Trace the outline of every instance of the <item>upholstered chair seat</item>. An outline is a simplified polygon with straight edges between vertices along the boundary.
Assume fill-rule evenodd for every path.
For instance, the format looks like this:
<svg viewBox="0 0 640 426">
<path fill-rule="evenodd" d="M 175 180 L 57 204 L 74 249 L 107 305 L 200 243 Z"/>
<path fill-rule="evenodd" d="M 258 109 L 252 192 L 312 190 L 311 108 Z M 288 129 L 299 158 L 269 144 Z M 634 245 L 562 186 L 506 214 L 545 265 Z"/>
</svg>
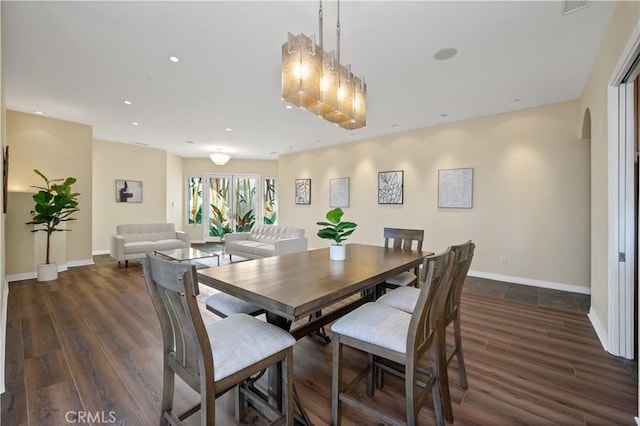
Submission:
<svg viewBox="0 0 640 426">
<path fill-rule="evenodd" d="M 218 292 L 208 297 L 205 301 L 206 309 L 223 318 L 231 316 L 231 315 L 240 313 L 247 314 L 254 316 L 264 313 L 263 309 L 257 306 L 236 297 L 223 292 Z"/>
</svg>

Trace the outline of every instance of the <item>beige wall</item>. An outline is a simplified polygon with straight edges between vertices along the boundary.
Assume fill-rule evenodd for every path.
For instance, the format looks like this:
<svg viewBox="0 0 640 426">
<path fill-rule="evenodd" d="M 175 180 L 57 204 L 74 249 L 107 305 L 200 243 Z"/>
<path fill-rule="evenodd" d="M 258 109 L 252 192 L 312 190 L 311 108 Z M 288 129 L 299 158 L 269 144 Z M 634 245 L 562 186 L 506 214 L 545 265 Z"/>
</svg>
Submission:
<svg viewBox="0 0 640 426">
<path fill-rule="evenodd" d="M 186 207 L 184 207 L 185 201 L 184 196 L 186 188 L 186 182 L 183 178 L 183 158 L 171 153 L 167 153 L 167 171 L 166 192 L 167 196 L 166 215 L 166 222 L 171 223 L 175 223 L 178 229 L 184 229 L 185 211 Z"/>
<path fill-rule="evenodd" d="M 268 177 L 276 177 L 278 170 L 278 162 L 274 160 L 243 160 L 231 159 L 225 166 L 218 166 L 214 164 L 207 158 L 183 158 L 184 170 L 183 180 L 185 189 L 188 177 L 201 176 L 205 173 L 244 174 L 258 174 L 261 178 Z M 204 240 L 204 228 L 200 225 L 189 225 L 185 224 L 185 230 L 190 234 L 192 241 L 200 242 Z M 186 201 L 182 204 L 186 205 Z M 186 221 L 186 215 L 184 220 Z"/>
<path fill-rule="evenodd" d="M 166 151 L 150 148 L 95 139 L 93 142 L 94 148 L 93 164 L 94 168 L 94 180 L 93 185 L 95 208 L 94 212 L 93 253 L 109 252 L 110 236 L 115 232 L 117 224 L 142 223 L 162 223 L 167 221 L 167 182 L 169 170 L 174 174 L 176 160 L 172 157 L 170 169 Z M 142 181 L 142 203 L 128 203 L 116 202 L 116 179 Z M 176 222 L 176 229 L 182 229 L 181 224 Z"/>
<path fill-rule="evenodd" d="M 65 234 L 67 241 L 65 254 L 57 253 L 69 263 L 81 264 L 91 262 L 92 207 L 92 130 L 90 126 L 58 120 L 7 110 L 6 141 L 10 151 L 8 190 L 16 193 L 35 192 L 31 185 L 41 186 L 44 182 L 32 171 L 37 168 L 49 178 L 65 178 L 71 176 L 77 178 L 77 182 L 72 189 L 81 194 L 78 198 L 80 211 L 76 214 L 77 220 L 68 222 L 68 228 L 72 231 Z M 18 228 L 12 230 L 11 235 L 6 235 L 6 245 L 8 251 L 20 254 L 19 265 L 12 256 L 7 256 L 7 275 L 34 272 L 37 259 L 42 253 L 33 253 L 33 235 L 30 231 L 31 227 L 22 224 L 31 218 L 29 213 L 32 206 L 19 201 L 13 205 L 9 202 L 6 220 Z M 9 199 L 24 197 L 17 194 L 12 194 Z M 56 258 L 56 253 L 52 253 L 52 257 Z"/>
<path fill-rule="evenodd" d="M 539 108 L 398 134 L 350 144 L 283 156 L 279 163 L 281 223 L 306 229 L 312 247 L 327 246 L 326 241 L 318 239 L 316 222 L 323 219 L 329 207 L 329 178 L 350 177 L 350 207 L 345 208 L 345 218 L 358 223 L 358 229 L 348 241 L 383 244 L 382 228 L 386 226 L 425 229 L 425 250 L 441 250 L 450 244 L 473 238 L 477 248 L 472 270 L 488 276 L 518 282 L 575 286 L 574 290 L 587 292 L 590 284 L 589 185 L 589 145 L 579 139 L 580 108 L 577 100 Z M 464 168 L 474 168 L 473 209 L 438 209 L 437 204 L 438 169 Z M 377 183 L 378 171 L 404 170 L 404 205 L 377 205 Z M 295 178 L 312 178 L 312 205 L 294 205 L 293 190 Z M 507 263 L 500 263 L 500 256 L 507 256 Z"/>
<path fill-rule="evenodd" d="M 592 286 L 591 309 L 601 321 L 605 331 L 608 327 L 608 278 L 609 268 L 607 255 L 609 248 L 608 201 L 608 119 L 607 100 L 608 82 L 633 29 L 640 21 L 640 2 L 618 2 L 586 85 L 580 105 L 582 114 L 589 108 L 591 116 L 591 168 L 591 213 L 592 217 L 591 228 L 592 239 L 591 244 L 591 264 Z"/>
</svg>

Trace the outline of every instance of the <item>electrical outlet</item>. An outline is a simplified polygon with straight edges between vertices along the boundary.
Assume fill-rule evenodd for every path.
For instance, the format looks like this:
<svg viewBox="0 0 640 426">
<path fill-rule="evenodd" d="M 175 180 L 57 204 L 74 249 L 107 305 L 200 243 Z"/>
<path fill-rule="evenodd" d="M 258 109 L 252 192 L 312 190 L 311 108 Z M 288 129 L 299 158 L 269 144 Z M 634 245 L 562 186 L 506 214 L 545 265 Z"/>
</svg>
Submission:
<svg viewBox="0 0 640 426">
<path fill-rule="evenodd" d="M 503 255 L 501 256 L 500 257 L 500 263 L 505 264 L 507 263 L 507 256 Z"/>
</svg>

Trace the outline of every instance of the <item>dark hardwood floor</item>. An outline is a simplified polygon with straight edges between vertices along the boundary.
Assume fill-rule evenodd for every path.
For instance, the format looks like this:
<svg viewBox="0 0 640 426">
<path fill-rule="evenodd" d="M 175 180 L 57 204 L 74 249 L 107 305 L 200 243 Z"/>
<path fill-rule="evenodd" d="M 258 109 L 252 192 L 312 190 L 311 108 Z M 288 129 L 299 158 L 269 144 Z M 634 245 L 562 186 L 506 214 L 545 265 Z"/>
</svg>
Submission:
<svg viewBox="0 0 640 426">
<path fill-rule="evenodd" d="M 1 425 L 121 424 L 132 425 L 157 425 L 162 383 L 161 338 L 158 321 L 145 289 L 140 266 L 134 262 L 128 269 L 117 268 L 114 261 L 101 261 L 92 266 L 72 268 L 55 281 L 42 283 L 31 280 L 10 283 L 6 357 L 6 391 L 1 398 Z M 470 388 L 465 392 L 455 382 L 451 385 L 455 425 L 536 425 L 551 424 L 574 425 L 632 425 L 638 409 L 637 384 L 621 359 L 608 355 L 602 348 L 585 314 L 508 300 L 506 289 L 502 296 L 479 294 L 477 282 L 463 292 L 462 317 L 463 343 Z M 331 347 L 305 337 L 295 345 L 295 381 L 297 389 L 313 423 L 321 425 L 330 423 Z M 385 388 L 374 396 L 378 405 L 399 416 L 403 415 L 403 386 L 397 379 L 388 376 Z M 231 393 L 217 400 L 218 425 L 235 425 Z M 356 411 L 346 409 L 343 423 L 369 425 L 377 422 Z M 198 398 L 181 384 L 176 393 L 179 407 L 187 407 Z M 361 354 L 350 351 L 346 368 L 352 375 L 365 360 Z M 431 405 L 427 402 L 420 415 L 420 424 L 433 424 Z M 266 424 L 262 418 L 250 411 L 248 424 Z M 458 379 L 455 361 L 449 369 L 452 383 Z M 217 317 L 202 308 L 205 321 L 216 321 Z M 213 291 L 202 286 L 201 300 Z M 196 424 L 199 419 L 196 414 L 189 424 Z"/>
</svg>

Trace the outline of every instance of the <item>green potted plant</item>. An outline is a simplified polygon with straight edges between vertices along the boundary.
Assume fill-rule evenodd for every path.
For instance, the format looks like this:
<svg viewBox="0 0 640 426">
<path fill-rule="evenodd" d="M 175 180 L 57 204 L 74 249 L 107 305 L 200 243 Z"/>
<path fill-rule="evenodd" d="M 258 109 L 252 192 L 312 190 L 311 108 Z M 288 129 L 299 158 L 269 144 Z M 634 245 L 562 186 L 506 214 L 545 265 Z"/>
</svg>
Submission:
<svg viewBox="0 0 640 426">
<path fill-rule="evenodd" d="M 51 236 L 54 232 L 69 231 L 65 228 L 60 228 L 60 223 L 77 219 L 70 216 L 79 210 L 78 205 L 77 196 L 81 194 L 72 192 L 71 185 L 76 182 L 76 178 L 70 177 L 63 179 L 49 179 L 37 169 L 33 171 L 45 181 L 46 186 L 31 186 L 39 191 L 32 196 L 36 206 L 31 212 L 32 220 L 26 223 L 28 225 L 36 225 L 37 227 L 30 232 L 36 232 L 41 231 L 46 232 L 46 251 L 45 264 L 38 265 L 38 281 L 45 281 L 57 279 L 58 265 L 50 260 Z"/>
<path fill-rule="evenodd" d="M 330 260 L 345 260 L 345 248 L 341 243 L 346 240 L 346 237 L 351 235 L 355 230 L 357 224 L 353 222 L 342 222 L 341 220 L 344 213 L 342 209 L 338 207 L 327 212 L 326 218 L 329 222 L 321 221 L 316 224 L 324 227 L 318 231 L 317 235 L 321 238 L 334 241 L 335 243 L 330 246 Z"/>
</svg>

